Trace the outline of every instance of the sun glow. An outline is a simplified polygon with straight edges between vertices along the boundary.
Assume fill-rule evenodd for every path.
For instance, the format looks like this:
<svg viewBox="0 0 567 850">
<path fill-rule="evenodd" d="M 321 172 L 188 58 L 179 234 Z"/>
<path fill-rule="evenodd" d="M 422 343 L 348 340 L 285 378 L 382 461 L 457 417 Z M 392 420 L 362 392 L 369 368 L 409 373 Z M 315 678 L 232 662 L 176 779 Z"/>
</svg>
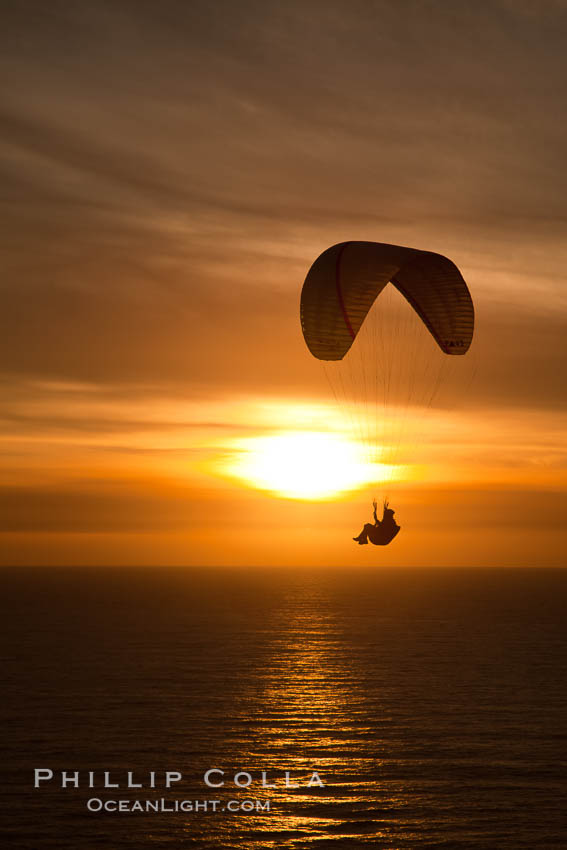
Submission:
<svg viewBox="0 0 567 850">
<path fill-rule="evenodd" d="M 368 462 L 363 449 L 355 442 L 339 436 L 323 432 L 290 432 L 241 440 L 236 443 L 237 454 L 223 465 L 223 471 L 239 478 L 254 487 L 271 491 L 285 498 L 304 499 L 316 499 L 331 498 L 340 493 L 374 482 L 387 472 L 385 465 Z"/>
</svg>

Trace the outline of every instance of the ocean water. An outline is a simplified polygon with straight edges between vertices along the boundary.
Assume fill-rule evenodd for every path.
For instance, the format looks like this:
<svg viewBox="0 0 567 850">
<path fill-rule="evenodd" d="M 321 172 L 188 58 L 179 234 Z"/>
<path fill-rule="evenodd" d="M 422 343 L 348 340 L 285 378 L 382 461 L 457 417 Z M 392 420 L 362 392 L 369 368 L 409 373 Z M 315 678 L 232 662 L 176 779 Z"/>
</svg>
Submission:
<svg viewBox="0 0 567 850">
<path fill-rule="evenodd" d="M 4 848 L 206 848 L 467 848 L 507 849 L 567 848 L 566 800 L 567 778 L 567 570 L 528 570 L 120 569 L 10 569 L 2 572 L 2 641 L 3 695 L 1 700 L 3 829 L 0 846 Z M 91 811 L 89 807 L 117 806 L 119 801 L 171 808 L 183 801 L 200 802 L 198 811 Z M 51 770 L 54 778 L 34 789 L 34 769 Z M 62 787 L 62 771 L 79 773 L 79 788 Z M 209 788 L 202 777 L 214 767 L 213 779 L 227 782 L 222 788 Z M 164 771 L 179 772 L 183 778 L 164 788 Z M 128 772 L 144 787 L 127 789 Z M 119 788 L 104 788 L 104 771 Z M 307 784 L 315 771 L 323 784 Z M 297 787 L 285 787 L 285 771 Z"/>
</svg>

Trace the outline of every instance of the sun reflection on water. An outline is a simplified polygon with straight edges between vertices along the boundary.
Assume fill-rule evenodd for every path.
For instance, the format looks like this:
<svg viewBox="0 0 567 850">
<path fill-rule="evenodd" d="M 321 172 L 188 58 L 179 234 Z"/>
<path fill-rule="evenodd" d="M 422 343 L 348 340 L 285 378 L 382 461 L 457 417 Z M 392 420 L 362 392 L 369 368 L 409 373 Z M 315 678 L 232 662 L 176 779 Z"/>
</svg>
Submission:
<svg viewBox="0 0 567 850">
<path fill-rule="evenodd" d="M 243 754 L 243 761 L 263 767 L 277 784 L 275 789 L 255 790 L 255 796 L 271 800 L 273 808 L 269 818 L 253 814 L 251 828 L 262 838 L 250 847 L 282 847 L 285 842 L 300 838 L 308 843 L 331 837 L 348 840 L 353 834 L 372 835 L 377 841 L 385 835 L 375 817 L 369 813 L 377 794 L 388 797 L 379 780 L 380 760 L 368 754 L 365 739 L 374 734 L 368 722 L 368 708 L 357 672 L 345 652 L 344 625 L 337 622 L 330 600 L 315 587 L 307 587 L 301 601 L 293 591 L 284 599 L 276 621 L 271 623 L 269 652 L 262 678 L 262 691 L 254 695 L 254 749 Z M 286 770 L 299 788 L 286 788 L 283 780 Z M 325 786 L 307 785 L 315 770 Z"/>
</svg>

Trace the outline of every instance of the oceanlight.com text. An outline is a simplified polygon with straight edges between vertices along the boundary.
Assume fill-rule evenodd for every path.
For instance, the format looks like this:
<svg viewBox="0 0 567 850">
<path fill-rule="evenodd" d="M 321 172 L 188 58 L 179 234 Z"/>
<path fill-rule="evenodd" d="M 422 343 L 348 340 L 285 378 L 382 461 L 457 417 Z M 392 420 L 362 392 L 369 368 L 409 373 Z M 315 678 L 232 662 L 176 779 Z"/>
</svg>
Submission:
<svg viewBox="0 0 567 850">
<path fill-rule="evenodd" d="M 271 801 L 255 799 L 222 801 L 218 800 L 167 800 L 163 798 L 156 800 L 147 799 L 143 800 L 103 800 L 99 798 L 90 798 L 85 805 L 90 812 L 131 813 L 172 813 L 179 812 L 186 813 L 237 812 L 271 812 Z"/>
</svg>

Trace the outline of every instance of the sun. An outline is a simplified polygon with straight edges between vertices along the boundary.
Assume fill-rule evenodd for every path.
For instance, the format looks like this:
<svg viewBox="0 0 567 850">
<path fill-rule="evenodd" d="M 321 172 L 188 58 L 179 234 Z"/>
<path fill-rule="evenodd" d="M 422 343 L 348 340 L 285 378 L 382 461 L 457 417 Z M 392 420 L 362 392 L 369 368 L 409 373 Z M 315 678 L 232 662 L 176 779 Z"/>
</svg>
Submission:
<svg viewBox="0 0 567 850">
<path fill-rule="evenodd" d="M 380 477 L 380 464 L 368 463 L 364 451 L 359 444 L 341 436 L 324 432 L 296 431 L 239 440 L 235 445 L 236 452 L 223 466 L 223 471 L 244 481 L 250 486 L 270 491 L 282 497 L 295 499 L 314 500 L 329 498 L 375 481 Z"/>
</svg>

